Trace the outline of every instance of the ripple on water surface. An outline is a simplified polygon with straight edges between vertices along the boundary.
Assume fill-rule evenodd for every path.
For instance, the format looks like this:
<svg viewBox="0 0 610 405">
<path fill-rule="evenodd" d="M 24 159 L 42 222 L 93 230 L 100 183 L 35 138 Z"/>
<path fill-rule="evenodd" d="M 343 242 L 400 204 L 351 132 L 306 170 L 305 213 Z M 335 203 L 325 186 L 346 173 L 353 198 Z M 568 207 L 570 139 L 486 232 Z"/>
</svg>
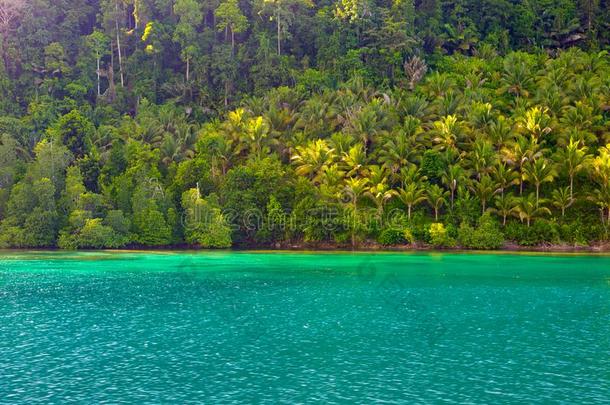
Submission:
<svg viewBox="0 0 610 405">
<path fill-rule="evenodd" d="M 609 403 L 610 393 L 610 258 L 582 256 L 371 254 L 166 253 L 6 254 L 0 257 L 0 402 L 202 402 L 253 402 L 402 403 L 415 402 L 512 403 L 545 402 Z"/>
</svg>

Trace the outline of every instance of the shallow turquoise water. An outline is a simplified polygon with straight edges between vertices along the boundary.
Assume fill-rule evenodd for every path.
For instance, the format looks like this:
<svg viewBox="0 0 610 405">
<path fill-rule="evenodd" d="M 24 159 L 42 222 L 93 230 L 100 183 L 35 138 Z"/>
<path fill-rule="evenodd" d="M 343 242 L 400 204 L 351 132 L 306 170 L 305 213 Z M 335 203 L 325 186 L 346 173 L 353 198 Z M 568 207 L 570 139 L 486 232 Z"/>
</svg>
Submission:
<svg viewBox="0 0 610 405">
<path fill-rule="evenodd" d="M 299 403 L 319 401 L 327 403 L 440 403 L 528 403 L 533 402 L 608 403 L 610 398 L 610 257 L 592 256 L 481 255 L 453 254 L 316 254 L 220 252 L 216 253 L 0 253 L 0 402 L 175 403 Z"/>
</svg>

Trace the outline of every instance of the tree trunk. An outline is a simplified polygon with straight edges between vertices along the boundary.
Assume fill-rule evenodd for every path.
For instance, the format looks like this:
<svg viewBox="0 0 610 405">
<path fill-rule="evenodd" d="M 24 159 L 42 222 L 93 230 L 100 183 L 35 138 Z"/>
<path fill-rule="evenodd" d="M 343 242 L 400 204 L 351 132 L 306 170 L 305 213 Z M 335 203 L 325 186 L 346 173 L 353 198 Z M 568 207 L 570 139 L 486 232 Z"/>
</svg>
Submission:
<svg viewBox="0 0 610 405">
<path fill-rule="evenodd" d="M 503 226 L 507 225 L 506 224 L 507 215 L 503 215 Z"/>
<path fill-rule="evenodd" d="M 122 53 L 121 49 L 120 36 L 118 20 L 119 9 L 118 8 L 118 2 L 115 2 L 115 8 L 116 12 L 115 17 L 115 21 L 116 39 L 118 55 L 119 67 L 120 79 L 121 83 L 121 87 L 124 87 L 124 78 L 122 62 Z"/>
<path fill-rule="evenodd" d="M 410 221 L 411 217 L 411 205 L 408 205 L 408 218 Z"/>
<path fill-rule="evenodd" d="M 190 58 L 191 57 L 187 56 L 186 61 L 186 81 L 188 82 L 190 78 Z"/>
<path fill-rule="evenodd" d="M 536 184 L 536 208 L 540 207 L 539 206 L 539 189 L 540 185 L 538 184 Z"/>
<path fill-rule="evenodd" d="M 574 177 L 571 173 L 570 178 L 570 200 L 574 199 L 573 198 L 573 177 Z"/>
<path fill-rule="evenodd" d="M 97 72 L 96 70 L 97 78 L 97 94 L 98 98 L 101 94 L 100 81 L 100 59 L 98 55 L 97 60 Z"/>
<path fill-rule="evenodd" d="M 231 45 L 232 55 L 234 55 L 235 41 L 235 37 L 234 32 L 232 27 L 231 32 Z"/>
<path fill-rule="evenodd" d="M 521 172 L 520 177 L 520 188 L 519 195 L 521 196 L 523 193 L 523 175 Z"/>
<path fill-rule="evenodd" d="M 281 56 L 281 30 L 280 13 L 278 8 L 277 17 L 277 50 L 278 56 Z"/>
<path fill-rule="evenodd" d="M 225 81 L 224 103 L 225 107 L 229 106 L 228 105 L 228 92 L 229 84 L 228 80 Z"/>
</svg>

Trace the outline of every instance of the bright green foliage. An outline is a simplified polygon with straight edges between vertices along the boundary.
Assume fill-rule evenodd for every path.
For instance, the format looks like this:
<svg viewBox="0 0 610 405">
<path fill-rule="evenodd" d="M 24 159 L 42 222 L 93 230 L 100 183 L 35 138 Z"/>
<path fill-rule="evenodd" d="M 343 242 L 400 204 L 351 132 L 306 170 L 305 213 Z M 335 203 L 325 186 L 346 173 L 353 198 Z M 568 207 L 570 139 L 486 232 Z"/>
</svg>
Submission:
<svg viewBox="0 0 610 405">
<path fill-rule="evenodd" d="M 398 229 L 394 228 L 389 228 L 383 230 L 378 237 L 377 240 L 381 245 L 389 246 L 394 245 L 398 245 L 412 242 L 412 237 L 408 238 L 410 236 L 410 232 L 407 230 Z"/>
<path fill-rule="evenodd" d="M 0 0 L 0 243 L 1 247 L 60 246 L 70 248 L 184 244 L 214 247 L 233 245 L 275 246 L 305 243 L 365 244 L 375 240 L 383 244 L 426 243 L 450 247 L 456 237 L 464 248 L 499 248 L 505 235 L 509 243 L 592 243 L 610 239 L 609 29 L 610 11 L 607 1 L 413 1 L 341 0 L 323 3 L 306 0 L 99 0 Z M 197 212 L 205 211 L 212 221 L 202 221 Z"/>
<path fill-rule="evenodd" d="M 493 249 L 497 249 L 501 247 L 504 241 L 504 237 L 496 221 L 487 213 L 480 218 L 477 227 L 473 229 L 468 223 L 462 223 L 458 230 L 458 242 L 461 247 L 468 248 L 488 250 Z"/>
<path fill-rule="evenodd" d="M 456 242 L 448 233 L 447 229 L 445 227 L 442 223 L 431 223 L 429 230 L 430 240 L 430 244 L 435 247 L 451 247 L 455 246 Z"/>
<path fill-rule="evenodd" d="M 162 246 L 172 243 L 172 229 L 168 224 L 163 214 L 152 204 L 147 206 L 134 214 L 133 221 L 136 234 L 136 241 L 142 245 L 151 246 Z"/>
<path fill-rule="evenodd" d="M 185 226 L 185 239 L 187 243 L 198 245 L 205 248 L 226 248 L 231 246 L 231 230 L 227 222 L 221 212 L 214 198 L 210 197 L 206 199 L 200 197 L 198 189 L 190 189 L 182 194 L 182 205 L 185 215 L 184 228 Z"/>
</svg>

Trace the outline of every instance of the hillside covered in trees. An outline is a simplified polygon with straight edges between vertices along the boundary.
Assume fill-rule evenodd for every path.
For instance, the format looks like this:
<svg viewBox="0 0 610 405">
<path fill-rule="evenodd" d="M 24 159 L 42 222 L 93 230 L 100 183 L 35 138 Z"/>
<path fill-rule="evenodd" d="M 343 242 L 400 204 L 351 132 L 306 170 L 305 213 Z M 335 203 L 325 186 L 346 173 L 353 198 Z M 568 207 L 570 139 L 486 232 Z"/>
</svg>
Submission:
<svg viewBox="0 0 610 405">
<path fill-rule="evenodd" d="M 425 244 L 439 247 L 498 248 L 507 242 L 523 245 L 556 244 L 585 245 L 610 239 L 610 23 L 610 3 L 606 0 L 311 1 L 299 0 L 0 0 L 0 247 L 102 248 L 107 247 L 189 245 L 206 247 L 273 246 L 308 243 L 354 245 L 376 242 L 382 245 Z"/>
</svg>

